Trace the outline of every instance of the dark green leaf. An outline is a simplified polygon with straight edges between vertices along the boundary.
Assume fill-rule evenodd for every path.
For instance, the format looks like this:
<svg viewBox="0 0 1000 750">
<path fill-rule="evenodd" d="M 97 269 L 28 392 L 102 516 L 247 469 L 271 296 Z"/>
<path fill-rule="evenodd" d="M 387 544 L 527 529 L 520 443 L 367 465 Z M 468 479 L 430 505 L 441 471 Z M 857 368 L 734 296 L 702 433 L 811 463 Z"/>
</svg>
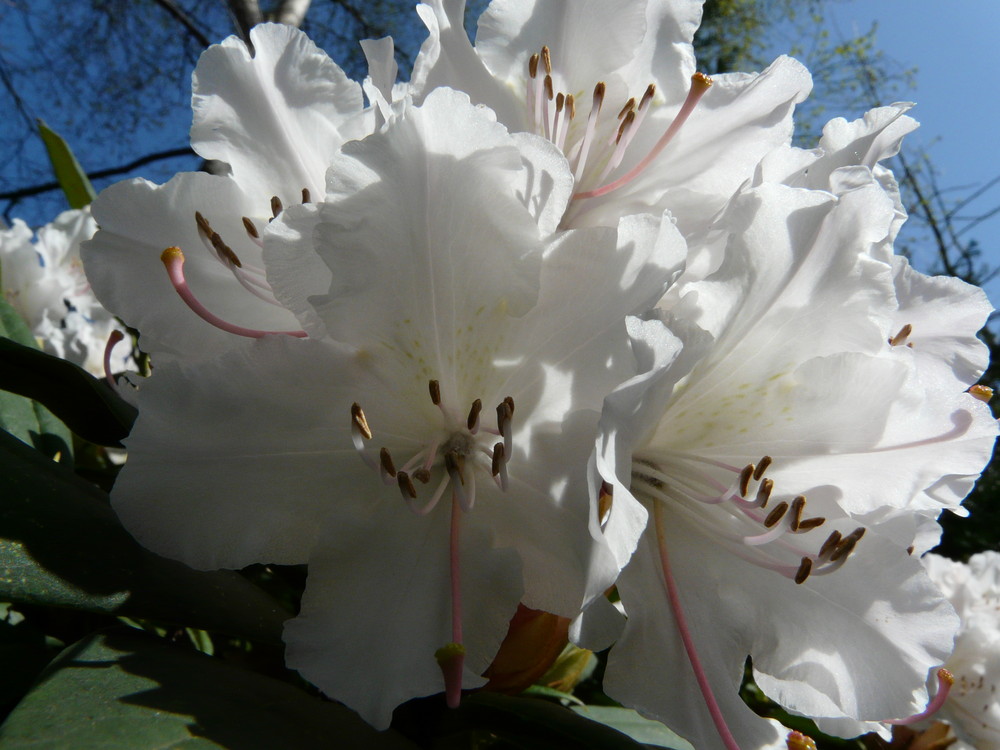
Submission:
<svg viewBox="0 0 1000 750">
<path fill-rule="evenodd" d="M 669 748 L 673 750 L 694 750 L 692 745 L 659 722 L 644 718 L 632 709 L 608 706 L 573 706 L 572 710 L 582 716 L 622 732 L 638 742 L 655 747 Z"/>
<path fill-rule="evenodd" d="M 0 428 L 6 431 L 50 457 L 62 454 L 62 460 L 70 461 L 72 454 L 72 440 L 69 430 L 43 405 L 30 400 L 30 394 L 14 395 L 21 391 L 5 388 L 3 372 L 9 368 L 6 352 L 0 348 L 0 389 L 15 391 L 10 393 L 0 391 Z M 0 341 L 7 342 L 10 346 L 42 357 L 46 356 L 37 350 L 34 338 L 30 330 L 14 309 L 4 301 L 0 300 L 0 337 Z"/>
<path fill-rule="evenodd" d="M 96 193 L 85 172 L 64 140 L 40 119 L 37 122 L 40 135 L 45 145 L 56 178 L 66 197 L 71 208 L 78 209 L 88 205 L 96 198 Z"/>
<path fill-rule="evenodd" d="M 273 600 L 238 574 L 230 571 L 197 572 L 180 563 L 162 558 L 142 548 L 120 525 L 103 492 L 7 434 L 0 432 L 0 575 L 0 600 L 48 605 L 152 619 L 258 640 L 278 642 L 283 621 L 289 616 Z"/>
<path fill-rule="evenodd" d="M 414 750 L 414 746 L 393 732 L 377 733 L 350 710 L 310 695 L 286 683 L 230 666 L 222 661 L 135 631 L 112 631 L 92 637 L 66 650 L 50 667 L 1 728 L 0 748 L 73 748 L 77 750 L 162 750 L 169 748 L 238 748 L 242 750 L 296 750 L 350 748 L 381 750 Z"/>
<path fill-rule="evenodd" d="M 95 378 L 81 368 L 65 360 L 44 353 L 6 338 L 0 338 L 0 388 L 36 400 L 56 413 L 70 429 L 84 439 L 101 445 L 118 446 L 123 438 L 127 436 L 136 417 L 136 410 L 113 391 L 105 381 Z"/>
</svg>

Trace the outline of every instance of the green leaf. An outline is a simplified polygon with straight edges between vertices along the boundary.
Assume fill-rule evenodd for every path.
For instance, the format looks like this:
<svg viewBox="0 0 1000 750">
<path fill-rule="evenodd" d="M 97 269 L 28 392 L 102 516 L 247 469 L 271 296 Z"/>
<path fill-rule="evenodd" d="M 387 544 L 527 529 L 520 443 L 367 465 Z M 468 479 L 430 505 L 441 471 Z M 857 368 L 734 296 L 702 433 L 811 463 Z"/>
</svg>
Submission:
<svg viewBox="0 0 1000 750">
<path fill-rule="evenodd" d="M 43 674 L 39 681 L 2 726 L 0 748 L 73 748 L 77 750 L 164 750 L 168 748 L 238 748 L 242 750 L 301 750 L 335 748 L 356 748 L 378 750 L 415 750 L 415 746 L 392 731 L 378 733 L 347 708 L 312 696 L 286 683 L 232 666 L 222 661 L 142 633 L 116 630 L 92 637 L 66 650 Z"/>
<path fill-rule="evenodd" d="M 638 742 L 655 747 L 669 748 L 673 750 L 694 750 L 692 745 L 659 722 L 642 717 L 636 711 L 627 708 L 607 706 L 573 706 L 572 710 L 578 714 L 594 721 L 622 732 Z"/>
<path fill-rule="evenodd" d="M 33 399 L 41 404 L 45 414 L 52 418 L 49 409 L 56 413 L 71 430 L 84 439 L 100 445 L 119 446 L 129 432 L 137 414 L 136 409 L 115 393 L 104 380 L 95 378 L 83 369 L 68 361 L 20 344 L 7 338 L 0 338 L 0 388 Z M 69 434 L 63 426 L 67 440 Z"/>
<path fill-rule="evenodd" d="M 66 197 L 71 208 L 78 209 L 88 205 L 96 198 L 96 193 L 85 172 L 64 140 L 47 126 L 44 121 L 38 118 L 37 123 L 40 135 L 45 145 L 56 178 Z"/>
<path fill-rule="evenodd" d="M 479 692 L 465 697 L 457 714 L 474 729 L 487 730 L 506 744 L 501 746 L 545 750 L 642 750 L 642 745 L 616 729 L 584 718 L 566 708 L 544 700 L 510 697 L 493 693 Z"/>
<path fill-rule="evenodd" d="M 44 406 L 20 395 L 0 391 L 0 428 L 40 451 L 50 458 L 60 454 L 62 460 L 70 461 L 72 455 L 72 438 L 68 429 Z M 0 333 L 1 341 L 9 341 L 10 346 L 45 357 L 39 352 L 34 338 L 30 330 L 14 309 L 6 301 L 0 300 Z M 0 349 L 0 372 L 8 368 L 6 354 Z M 0 374 L 0 389 L 7 390 L 4 384 Z"/>
<path fill-rule="evenodd" d="M 232 571 L 199 572 L 145 550 L 121 526 L 102 491 L 7 434 L 0 431 L 0 584 L 0 600 L 65 607 L 95 612 L 153 619 L 255 640 L 279 642 L 283 621 L 291 616 L 262 591 Z"/>
</svg>

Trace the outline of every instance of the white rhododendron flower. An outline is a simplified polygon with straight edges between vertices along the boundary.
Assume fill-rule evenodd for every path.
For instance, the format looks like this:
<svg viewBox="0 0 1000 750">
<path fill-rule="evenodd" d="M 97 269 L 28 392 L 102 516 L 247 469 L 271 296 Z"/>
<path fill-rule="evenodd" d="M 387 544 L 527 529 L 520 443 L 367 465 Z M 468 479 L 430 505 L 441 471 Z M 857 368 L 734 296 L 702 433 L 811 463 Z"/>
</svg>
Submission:
<svg viewBox="0 0 1000 750">
<path fill-rule="evenodd" d="M 711 79 L 697 73 L 691 41 L 701 18 L 701 3 L 694 0 L 494 0 L 480 18 L 474 48 L 463 30 L 465 0 L 430 0 L 417 8 L 430 33 L 415 63 L 411 86 L 417 99 L 440 85 L 466 91 L 474 102 L 488 104 L 510 130 L 533 132 L 550 140 L 568 157 L 574 176 L 574 197 L 563 220 L 564 225 L 614 225 L 620 215 L 670 209 L 684 234 L 704 225 L 725 203 L 768 151 L 791 140 L 793 106 L 804 99 L 811 89 L 810 75 L 797 61 L 782 57 L 761 74 L 724 74 Z"/>
<path fill-rule="evenodd" d="M 65 211 L 53 222 L 39 229 L 35 237 L 23 221 L 15 219 L 12 227 L 0 232 L 0 271 L 2 275 L 4 299 L 19 313 L 46 351 L 77 364 L 96 376 L 104 375 L 104 350 L 113 331 L 125 331 L 98 302 L 91 290 L 80 259 L 80 244 L 93 236 L 97 227 L 88 209 Z M 114 373 L 131 368 L 131 356 L 122 347 L 108 365 Z"/>
<path fill-rule="evenodd" d="M 947 721 L 959 739 L 958 747 L 965 745 L 976 750 L 1000 750 L 1000 552 L 988 551 L 973 555 L 966 565 L 934 554 L 924 555 L 923 562 L 930 576 L 952 603 L 962 620 L 962 626 L 955 644 L 955 649 L 945 666 L 955 679 L 942 708 L 933 718 Z"/>
<path fill-rule="evenodd" d="M 880 720 L 915 715 L 926 703 L 925 676 L 947 657 L 958 619 L 909 551 L 916 527 L 945 508 L 954 508 L 989 458 L 997 428 L 984 403 L 963 392 L 968 384 L 937 376 L 941 363 L 926 367 L 917 341 L 912 348 L 894 327 L 906 303 L 897 290 L 891 266 L 872 255 L 893 229 L 896 208 L 879 183 L 859 184 L 851 168 L 833 193 L 765 184 L 737 195 L 719 225 L 729 235 L 721 267 L 704 278 L 681 275 L 656 318 L 631 324 L 641 373 L 606 400 L 597 464 L 611 511 L 602 519 L 608 536 L 630 535 L 636 517 L 648 513 L 651 520 L 635 555 L 617 583 L 628 621 L 610 656 L 604 687 L 613 698 L 662 720 L 699 748 L 764 746 L 778 740 L 774 726 L 758 718 L 742 703 L 737 692 L 748 655 L 759 687 L 789 710 L 816 718 L 822 730 L 848 737 L 869 730 Z M 955 325 L 980 325 L 982 318 L 966 310 L 950 316 Z M 906 540 L 896 516 L 919 516 Z M 969 327 L 952 332 L 957 339 L 975 335 Z"/>
<path fill-rule="evenodd" d="M 571 617 L 614 582 L 619 567 L 597 526 L 586 471 L 603 397 L 634 370 L 624 319 L 655 304 L 683 261 L 684 242 L 670 220 L 647 216 L 624 219 L 619 226 L 552 233 L 571 194 L 565 166 L 542 138 L 508 134 L 488 109 L 473 106 L 463 94 L 442 89 L 390 119 L 382 132 L 346 145 L 332 158 L 323 202 L 288 208 L 262 232 L 267 279 L 276 296 L 300 313 L 303 337 L 269 334 L 203 362 L 164 362 L 139 393 L 139 419 L 127 442 L 129 457 L 111 497 L 123 524 L 148 548 L 199 568 L 240 567 L 256 562 L 310 565 L 301 614 L 286 626 L 287 663 L 379 728 L 388 725 L 393 707 L 412 697 L 480 685 L 518 604 Z M 326 268 L 324 292 L 316 293 L 315 266 Z M 179 266 L 180 251 L 163 253 L 168 266 Z"/>
<path fill-rule="evenodd" d="M 322 196 L 327 165 L 342 143 L 371 133 L 374 121 L 371 111 L 363 109 L 362 89 L 301 32 L 288 26 L 265 24 L 250 30 L 254 54 L 235 36 L 206 50 L 194 72 L 192 147 L 202 158 L 224 161 L 232 174 L 181 173 L 162 186 L 140 179 L 121 182 L 102 192 L 92 207 L 101 231 L 82 250 L 88 276 L 102 304 L 140 331 L 140 347 L 159 364 L 179 357 L 193 360 L 211 357 L 243 339 L 200 318 L 172 289 L 159 260 L 165 247 L 180 247 L 186 254 L 186 280 L 195 299 L 211 299 L 211 313 L 242 327 L 278 331 L 298 328 L 297 317 L 278 300 L 263 274 L 261 234 L 268 222 L 286 206 Z M 319 287 L 328 282 L 329 272 L 318 261 L 312 273 Z"/>
</svg>

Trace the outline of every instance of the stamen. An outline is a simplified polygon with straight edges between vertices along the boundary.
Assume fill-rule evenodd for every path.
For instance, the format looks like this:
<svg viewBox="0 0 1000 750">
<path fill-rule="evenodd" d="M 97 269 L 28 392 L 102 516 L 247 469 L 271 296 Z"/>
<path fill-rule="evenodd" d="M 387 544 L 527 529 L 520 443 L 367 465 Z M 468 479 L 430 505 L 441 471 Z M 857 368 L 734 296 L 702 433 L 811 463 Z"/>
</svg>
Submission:
<svg viewBox="0 0 1000 750">
<path fill-rule="evenodd" d="M 812 569 L 812 558 L 803 556 L 800 565 L 794 577 L 795 584 L 801 584 L 807 580 Z"/>
<path fill-rule="evenodd" d="M 740 473 L 739 482 L 740 495 L 745 498 L 749 490 L 749 482 L 754 473 L 755 469 L 754 465 L 751 463 L 745 466 Z"/>
<path fill-rule="evenodd" d="M 767 528 L 771 528 L 777 524 L 782 519 L 789 507 L 787 502 L 783 501 L 776 506 L 775 506 L 764 520 L 763 525 Z"/>
<path fill-rule="evenodd" d="M 606 89 L 605 82 L 599 82 L 595 87 L 592 101 L 592 105 L 584 137 L 581 142 L 576 164 L 574 176 L 577 183 L 581 180 L 587 161 L 590 149 L 596 130 L 597 121 L 602 107 Z"/>
<path fill-rule="evenodd" d="M 561 92 L 557 94 L 555 101 L 555 112 L 552 130 L 552 141 L 554 144 L 558 142 L 562 121 L 562 113 L 565 103 L 565 95 Z"/>
<path fill-rule="evenodd" d="M 638 106 L 640 111 L 646 107 L 655 94 L 656 88 L 655 84 L 650 83 L 644 93 Z"/>
<path fill-rule="evenodd" d="M 452 508 L 449 544 L 451 594 L 452 642 L 437 651 L 435 657 L 443 674 L 445 685 L 446 702 L 449 708 L 457 708 L 461 700 L 462 685 L 465 651 L 463 644 L 462 620 L 461 578 L 459 534 L 461 515 L 458 503 L 453 501 Z"/>
<path fill-rule="evenodd" d="M 248 234 L 252 239 L 256 240 L 260 239 L 260 234 L 252 220 L 244 216 L 242 218 L 242 222 Z"/>
<path fill-rule="evenodd" d="M 855 548 L 859 540 L 863 537 L 866 530 L 864 527 L 859 527 L 840 542 L 837 547 L 830 556 L 829 561 L 834 562 L 846 558 Z"/>
<path fill-rule="evenodd" d="M 821 559 L 826 558 L 831 552 L 835 550 L 842 540 L 842 536 L 840 531 L 834 530 L 821 547 L 818 556 Z"/>
<path fill-rule="evenodd" d="M 232 334 L 251 338 L 260 338 L 270 335 L 287 335 L 301 338 L 305 338 L 308 334 L 304 331 L 266 331 L 247 328 L 230 323 L 213 314 L 199 302 L 188 286 L 183 272 L 184 256 L 181 250 L 176 247 L 169 247 L 161 255 L 161 259 L 167 270 L 171 283 L 181 298 L 193 312 L 210 324 L 222 330 Z"/>
<path fill-rule="evenodd" d="M 507 460 L 503 442 L 497 442 L 493 449 L 491 471 L 493 475 L 497 480 L 501 490 L 506 491 L 508 487 L 508 474 L 506 466 Z"/>
<path fill-rule="evenodd" d="M 409 476 L 406 472 L 398 472 L 396 475 L 397 483 L 404 499 L 416 499 L 417 495 L 416 490 Z"/>
<path fill-rule="evenodd" d="M 805 532 L 819 527 L 826 523 L 826 519 L 822 517 L 814 517 L 807 519 L 801 520 L 798 525 L 797 532 Z"/>
<path fill-rule="evenodd" d="M 432 402 L 435 406 L 441 406 L 441 394 L 439 381 L 435 380 L 430 380 L 428 385 L 429 387 L 429 391 Z"/>
<path fill-rule="evenodd" d="M 552 73 L 551 57 L 549 48 L 546 46 L 541 47 L 541 58 L 547 75 Z"/>
<path fill-rule="evenodd" d="M 421 467 L 414 471 L 411 475 L 412 478 L 415 479 L 423 484 L 427 484 L 430 480 L 431 475 L 428 469 Z"/>
<path fill-rule="evenodd" d="M 383 446 L 380 450 L 380 472 L 383 480 L 386 484 L 390 484 L 392 479 L 397 478 L 397 472 L 388 449 Z"/>
<path fill-rule="evenodd" d="M 270 206 L 272 213 L 272 219 L 277 217 L 283 209 L 282 203 L 278 196 L 274 195 L 270 200 Z"/>
<path fill-rule="evenodd" d="M 302 204 L 307 204 L 311 202 L 311 194 L 308 188 L 304 187 L 301 192 L 302 200 Z"/>
<path fill-rule="evenodd" d="M 112 352 L 115 346 L 124 339 L 124 335 L 119 329 L 113 329 L 106 344 L 103 357 L 103 367 L 106 381 L 113 389 L 117 391 L 117 384 L 113 376 L 111 369 L 111 364 Z"/>
<path fill-rule="evenodd" d="M 766 454 L 760 460 L 753 473 L 753 478 L 758 481 L 762 478 L 767 469 L 772 464 L 772 458 Z"/>
<path fill-rule="evenodd" d="M 546 75 L 544 82 L 544 95 L 542 98 L 542 118 L 545 138 L 551 141 L 552 137 L 551 120 L 549 112 L 549 102 L 553 100 L 554 96 L 553 82 L 551 75 Z"/>
<path fill-rule="evenodd" d="M 912 332 L 912 325 L 908 323 L 903 326 L 896 335 L 889 339 L 889 344 L 894 347 L 904 343 Z"/>
<path fill-rule="evenodd" d="M 352 424 L 366 440 L 371 440 L 373 435 L 371 430 L 367 422 L 366 417 L 361 406 L 355 401 L 351 407 Z"/>
<path fill-rule="evenodd" d="M 760 508 L 765 508 L 772 492 L 774 484 L 773 480 L 768 478 L 763 480 L 758 488 L 758 489 L 755 501 Z"/>
<path fill-rule="evenodd" d="M 577 193 L 572 198 L 577 199 L 598 197 L 613 191 L 628 183 L 645 170 L 648 165 L 657 157 L 676 135 L 694 110 L 700 100 L 712 84 L 712 79 L 702 73 L 697 73 L 692 76 L 692 84 L 687 97 L 672 123 L 647 155 L 627 173 L 613 182 L 593 190 Z"/>
<path fill-rule="evenodd" d="M 229 246 L 225 244 L 221 237 L 218 233 L 213 231 L 210 236 L 209 239 L 219 258 L 225 262 L 238 268 L 242 268 L 242 263 L 237 255 Z"/>
<path fill-rule="evenodd" d="M 713 693 L 705 671 L 698 656 L 688 624 L 682 608 L 676 583 L 671 572 L 666 541 L 662 507 L 662 503 L 656 502 L 654 506 L 654 515 L 659 553 L 667 596 L 683 644 L 707 708 L 724 746 L 729 750 L 741 750 L 726 723 L 723 714 Z"/>
<path fill-rule="evenodd" d="M 620 120 L 635 109 L 636 101 L 634 97 L 631 97 L 625 104 L 619 112 L 616 119 Z"/>
<path fill-rule="evenodd" d="M 529 60 L 529 74 L 532 79 L 536 78 L 538 70 L 539 56 L 537 53 L 533 54 Z"/>
<path fill-rule="evenodd" d="M 806 499 L 802 494 L 794 498 L 791 505 L 792 515 L 790 521 L 790 530 L 794 532 L 798 531 L 802 518 L 802 513 L 805 507 Z"/>
<path fill-rule="evenodd" d="M 477 398 L 472 404 L 467 420 L 467 429 L 474 435 L 478 432 L 479 426 L 479 417 L 482 410 L 482 400 Z"/>
<path fill-rule="evenodd" d="M 934 715 L 944 704 L 954 683 L 954 676 L 950 671 L 944 668 L 939 668 L 936 673 L 938 680 L 938 690 L 933 699 L 929 701 L 924 711 L 903 719 L 887 720 L 883 723 L 894 725 L 909 725 L 926 719 Z"/>
</svg>

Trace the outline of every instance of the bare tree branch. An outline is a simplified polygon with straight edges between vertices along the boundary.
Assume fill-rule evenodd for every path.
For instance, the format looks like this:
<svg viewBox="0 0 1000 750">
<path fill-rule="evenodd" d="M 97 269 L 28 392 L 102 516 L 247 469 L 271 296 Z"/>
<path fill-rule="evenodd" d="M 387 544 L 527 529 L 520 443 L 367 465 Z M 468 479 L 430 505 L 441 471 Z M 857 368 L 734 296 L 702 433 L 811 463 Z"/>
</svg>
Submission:
<svg viewBox="0 0 1000 750">
<path fill-rule="evenodd" d="M 273 21 L 295 27 L 300 27 L 308 11 L 311 4 L 311 0 L 282 0 L 277 9 L 271 15 Z"/>
<path fill-rule="evenodd" d="M 190 16 L 172 0 L 152 0 L 182 25 L 195 40 L 203 47 L 207 47 L 211 45 L 211 41 L 198 27 Z"/>
</svg>

